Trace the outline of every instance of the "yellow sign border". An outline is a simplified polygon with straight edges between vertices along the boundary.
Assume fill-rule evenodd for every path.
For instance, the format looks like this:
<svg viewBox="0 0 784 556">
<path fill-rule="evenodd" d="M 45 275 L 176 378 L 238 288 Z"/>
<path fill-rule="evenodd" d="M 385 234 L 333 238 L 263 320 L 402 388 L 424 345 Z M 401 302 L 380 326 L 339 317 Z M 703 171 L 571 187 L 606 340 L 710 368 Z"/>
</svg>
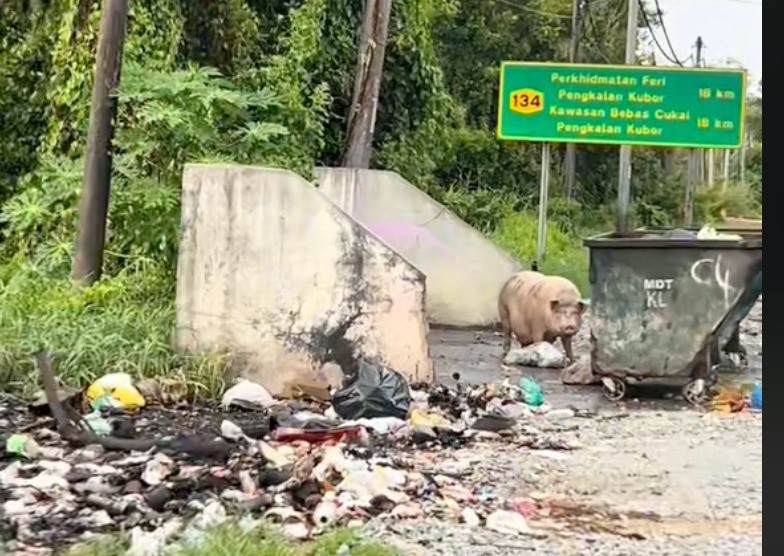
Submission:
<svg viewBox="0 0 784 556">
<path fill-rule="evenodd" d="M 664 148 L 733 149 L 737 149 L 742 147 L 746 123 L 746 104 L 748 73 L 745 69 L 731 68 L 689 68 L 674 66 L 650 66 L 611 64 L 577 64 L 550 62 L 534 62 L 502 61 L 500 65 L 498 104 L 496 135 L 498 139 L 508 141 L 547 143 L 558 143 L 593 144 L 610 146 L 633 145 Z M 644 71 L 662 70 L 669 71 L 680 71 L 688 73 L 735 73 L 743 75 L 742 86 L 742 96 L 740 120 L 740 142 L 735 145 L 716 146 L 708 144 L 704 145 L 693 143 L 664 143 L 645 141 L 608 142 L 598 139 L 591 139 L 565 138 L 561 137 L 546 140 L 539 138 L 510 137 L 502 135 L 504 80 L 504 70 L 506 66 L 528 67 L 532 66 L 545 67 L 613 69 L 619 70 Z"/>
</svg>

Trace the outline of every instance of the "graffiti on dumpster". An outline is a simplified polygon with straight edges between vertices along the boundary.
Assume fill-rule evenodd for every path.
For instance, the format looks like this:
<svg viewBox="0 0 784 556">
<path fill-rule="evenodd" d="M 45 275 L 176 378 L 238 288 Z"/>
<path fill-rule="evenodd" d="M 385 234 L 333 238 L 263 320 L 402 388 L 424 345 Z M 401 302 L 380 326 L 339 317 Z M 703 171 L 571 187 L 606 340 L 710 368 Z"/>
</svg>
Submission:
<svg viewBox="0 0 784 556">
<path fill-rule="evenodd" d="M 671 291 L 673 286 L 674 279 L 644 279 L 643 285 L 644 287 L 646 299 L 645 307 L 658 309 L 668 307 L 664 300 L 664 292 Z"/>
<path fill-rule="evenodd" d="M 722 259 L 720 254 L 715 259 L 711 258 L 704 258 L 697 261 L 691 266 L 691 276 L 694 281 L 701 285 L 709 286 L 717 285 L 722 289 L 726 309 L 730 306 L 732 297 L 736 290 L 729 282 L 729 276 L 730 272 L 729 268 L 722 265 Z"/>
</svg>

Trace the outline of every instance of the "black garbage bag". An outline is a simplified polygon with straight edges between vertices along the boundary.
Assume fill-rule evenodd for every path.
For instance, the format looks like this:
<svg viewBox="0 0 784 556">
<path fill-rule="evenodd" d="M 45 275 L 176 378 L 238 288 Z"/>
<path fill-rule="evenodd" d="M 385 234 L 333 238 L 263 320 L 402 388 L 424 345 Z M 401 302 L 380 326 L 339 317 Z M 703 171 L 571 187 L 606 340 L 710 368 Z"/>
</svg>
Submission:
<svg viewBox="0 0 784 556">
<path fill-rule="evenodd" d="M 360 359 L 357 374 L 354 380 L 333 395 L 332 401 L 335 411 L 341 418 L 349 420 L 380 417 L 396 417 L 402 419 L 407 417 L 411 403 L 411 396 L 407 381 L 400 373 L 383 366 L 374 364 Z"/>
</svg>

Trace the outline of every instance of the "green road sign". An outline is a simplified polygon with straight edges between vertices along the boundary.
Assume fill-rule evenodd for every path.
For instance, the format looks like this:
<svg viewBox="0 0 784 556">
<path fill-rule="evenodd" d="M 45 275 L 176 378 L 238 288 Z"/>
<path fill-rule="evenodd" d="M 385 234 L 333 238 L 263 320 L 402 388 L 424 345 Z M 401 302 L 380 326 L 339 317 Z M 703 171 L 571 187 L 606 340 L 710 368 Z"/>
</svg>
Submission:
<svg viewBox="0 0 784 556">
<path fill-rule="evenodd" d="M 714 148 L 739 148 L 742 142 L 745 101 L 746 73 L 741 70 L 694 69 L 629 66 L 503 62 L 501 68 L 497 135 L 500 139 L 522 141 L 641 145 L 671 147 Z"/>
</svg>

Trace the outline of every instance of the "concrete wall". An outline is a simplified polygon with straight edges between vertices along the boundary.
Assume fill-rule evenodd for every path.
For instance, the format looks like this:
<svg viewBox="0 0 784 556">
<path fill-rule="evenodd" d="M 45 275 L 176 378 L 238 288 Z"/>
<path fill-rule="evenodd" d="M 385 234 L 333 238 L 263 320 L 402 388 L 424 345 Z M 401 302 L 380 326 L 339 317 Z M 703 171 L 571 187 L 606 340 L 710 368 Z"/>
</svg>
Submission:
<svg viewBox="0 0 784 556">
<path fill-rule="evenodd" d="M 337 168 L 318 168 L 316 172 L 320 183 L 320 191 L 357 219 L 363 225 L 411 261 L 427 275 L 427 310 L 430 323 L 455 326 L 486 326 L 498 321 L 497 297 L 504 282 L 522 267 L 513 258 L 497 247 L 482 234 L 394 172 Z"/>
<path fill-rule="evenodd" d="M 433 371 L 426 340 L 425 275 L 319 193 L 314 186 L 286 170 L 236 166 L 187 165 L 183 175 L 182 225 L 178 264 L 176 345 L 186 352 L 232 351 L 240 373 L 261 383 L 277 395 L 292 379 L 316 379 L 320 364 L 333 359 L 341 363 L 355 355 L 377 357 L 412 380 L 432 381 Z"/>
</svg>

